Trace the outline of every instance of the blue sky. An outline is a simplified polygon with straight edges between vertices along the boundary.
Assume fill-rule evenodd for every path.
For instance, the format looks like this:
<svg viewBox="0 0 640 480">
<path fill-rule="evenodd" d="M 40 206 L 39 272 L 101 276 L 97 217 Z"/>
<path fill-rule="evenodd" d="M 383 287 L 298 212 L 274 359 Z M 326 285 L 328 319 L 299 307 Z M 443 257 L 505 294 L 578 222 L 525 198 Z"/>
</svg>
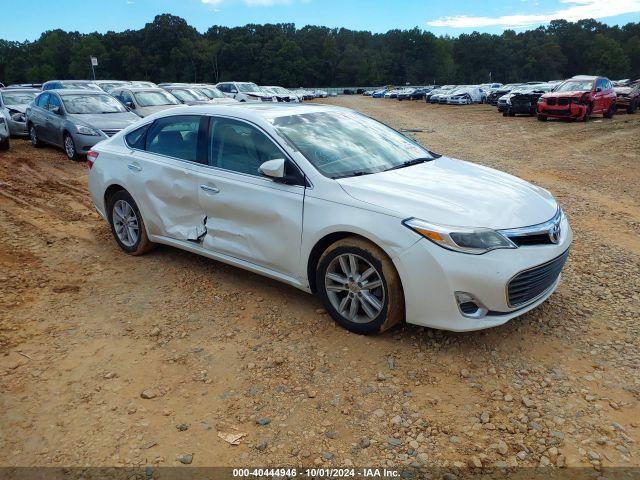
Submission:
<svg viewBox="0 0 640 480">
<path fill-rule="evenodd" d="M 494 0 L 490 1 L 460 0 L 447 2 L 422 0 L 369 1 L 361 0 L 0 0 L 2 17 L 0 24 L 0 38 L 11 40 L 34 40 L 44 31 L 57 28 L 86 33 L 94 31 L 102 32 L 141 28 L 158 14 L 169 13 L 183 17 L 202 33 L 213 25 L 237 26 L 252 23 L 293 22 L 299 27 L 309 24 L 384 32 L 390 29 L 419 27 L 440 34 L 455 35 L 476 30 L 485 32 L 498 33 L 507 28 L 523 30 L 547 23 L 554 18 L 573 20 L 592 17 L 609 24 L 621 24 L 640 21 L 640 0 Z"/>
</svg>

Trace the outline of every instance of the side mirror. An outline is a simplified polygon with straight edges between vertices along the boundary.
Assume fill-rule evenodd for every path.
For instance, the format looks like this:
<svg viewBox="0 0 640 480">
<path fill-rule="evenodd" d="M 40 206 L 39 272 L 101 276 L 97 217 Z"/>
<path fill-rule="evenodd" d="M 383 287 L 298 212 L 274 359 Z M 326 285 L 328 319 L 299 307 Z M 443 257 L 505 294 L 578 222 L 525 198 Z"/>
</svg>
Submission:
<svg viewBox="0 0 640 480">
<path fill-rule="evenodd" d="M 602 92 L 603 89 L 601 87 L 597 87 L 596 90 L 596 92 Z"/>
<path fill-rule="evenodd" d="M 259 168 L 259 172 L 263 175 L 270 178 L 274 179 L 276 181 L 282 181 L 285 177 L 285 167 L 286 163 L 285 159 L 274 159 L 263 163 Z"/>
<path fill-rule="evenodd" d="M 51 110 L 52 112 L 53 113 L 57 115 L 62 115 L 62 110 L 60 106 L 56 106 Z"/>
<path fill-rule="evenodd" d="M 137 109 L 134 103 L 130 101 L 126 102 L 125 101 L 125 106 L 131 110 Z"/>
<path fill-rule="evenodd" d="M 231 88 L 230 93 L 235 94 L 239 93 L 238 92 L 238 90 L 236 89 L 232 89 Z"/>
</svg>

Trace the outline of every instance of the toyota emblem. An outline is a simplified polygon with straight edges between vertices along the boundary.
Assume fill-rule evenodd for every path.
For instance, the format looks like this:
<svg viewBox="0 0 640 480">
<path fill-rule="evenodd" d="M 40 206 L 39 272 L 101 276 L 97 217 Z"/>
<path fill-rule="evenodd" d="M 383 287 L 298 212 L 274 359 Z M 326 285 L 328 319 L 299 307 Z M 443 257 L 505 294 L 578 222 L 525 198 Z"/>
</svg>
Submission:
<svg viewBox="0 0 640 480">
<path fill-rule="evenodd" d="M 554 244 L 558 244 L 560 240 L 561 233 L 561 229 L 560 222 L 557 222 L 549 231 L 549 235 L 550 241 Z"/>
</svg>

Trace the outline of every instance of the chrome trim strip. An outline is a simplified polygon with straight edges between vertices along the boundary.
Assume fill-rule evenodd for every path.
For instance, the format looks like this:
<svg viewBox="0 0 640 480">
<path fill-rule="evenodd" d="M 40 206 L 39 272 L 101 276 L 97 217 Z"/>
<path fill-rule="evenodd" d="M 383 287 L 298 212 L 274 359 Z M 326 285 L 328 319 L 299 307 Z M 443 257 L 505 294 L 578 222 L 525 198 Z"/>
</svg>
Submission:
<svg viewBox="0 0 640 480">
<path fill-rule="evenodd" d="M 556 214 L 549 220 L 540 224 L 510 229 L 498 230 L 498 232 L 507 237 L 516 237 L 533 235 L 546 234 L 557 224 L 561 221 L 563 213 L 561 208 L 559 206 Z"/>
</svg>

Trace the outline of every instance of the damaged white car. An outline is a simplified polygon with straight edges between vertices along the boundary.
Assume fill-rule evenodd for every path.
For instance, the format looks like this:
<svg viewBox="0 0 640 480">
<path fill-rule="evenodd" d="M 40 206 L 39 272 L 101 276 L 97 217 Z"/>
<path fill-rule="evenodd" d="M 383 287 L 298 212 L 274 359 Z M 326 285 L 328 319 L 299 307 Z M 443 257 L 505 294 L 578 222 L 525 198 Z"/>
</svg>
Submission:
<svg viewBox="0 0 640 480">
<path fill-rule="evenodd" d="M 553 196 L 543 189 L 496 170 L 437 155 L 394 130 L 370 118 L 350 110 L 325 105 L 246 105 L 178 107 L 155 114 L 94 147 L 88 156 L 90 192 L 98 212 L 109 222 L 116 242 L 128 254 L 141 255 L 160 242 L 256 272 L 319 295 L 330 315 L 341 325 L 355 333 L 378 333 L 401 321 L 455 331 L 475 330 L 500 325 L 544 302 L 558 286 L 573 236 L 569 224 Z"/>
</svg>

